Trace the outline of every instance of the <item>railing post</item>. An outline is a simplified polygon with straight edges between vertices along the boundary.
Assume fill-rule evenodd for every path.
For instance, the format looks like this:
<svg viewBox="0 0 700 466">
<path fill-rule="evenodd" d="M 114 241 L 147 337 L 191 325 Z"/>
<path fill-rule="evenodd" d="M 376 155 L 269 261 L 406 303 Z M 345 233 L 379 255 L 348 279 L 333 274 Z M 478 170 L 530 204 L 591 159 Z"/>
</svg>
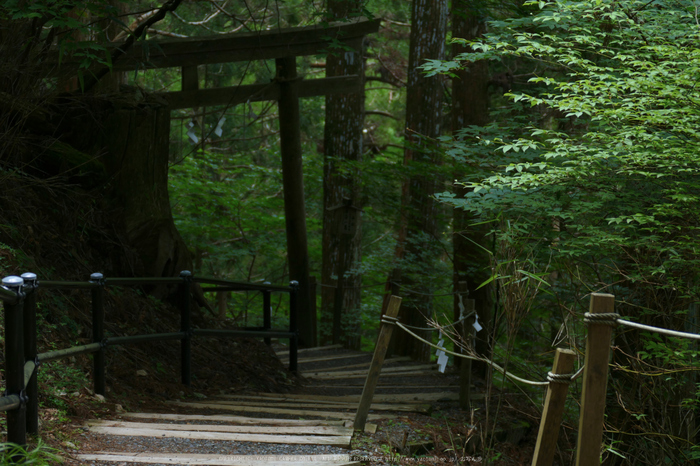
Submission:
<svg viewBox="0 0 700 466">
<path fill-rule="evenodd" d="M 18 299 L 13 303 L 4 303 L 5 321 L 5 358 L 6 368 L 5 372 L 6 382 L 6 391 L 8 395 L 18 395 L 21 401 L 19 408 L 7 411 L 7 441 L 22 446 L 26 446 L 26 401 L 24 389 L 24 363 L 25 365 L 23 338 L 23 318 L 24 296 L 22 289 L 23 279 L 16 276 L 9 276 L 2 279 L 2 285 L 16 294 Z"/>
<path fill-rule="evenodd" d="M 192 273 L 186 270 L 179 273 L 183 281 L 180 286 L 179 293 L 181 316 L 181 331 L 185 334 L 181 341 L 181 376 L 182 384 L 186 386 L 191 386 L 191 336 L 192 334 L 190 309 L 191 291 Z"/>
<path fill-rule="evenodd" d="M 547 391 L 544 408 L 541 419 L 533 458 L 532 466 L 552 466 L 556 451 L 556 446 L 563 417 L 570 379 L 559 381 L 550 376 Z M 571 350 L 557 348 L 553 365 L 552 374 L 563 375 L 570 375 L 575 361 L 575 353 Z"/>
<path fill-rule="evenodd" d="M 298 320 L 297 322 L 299 283 L 296 281 L 290 281 L 290 299 L 289 332 L 293 334 L 290 339 L 289 362 L 289 370 L 295 373 L 297 372 L 298 360 Z"/>
<path fill-rule="evenodd" d="M 36 335 L 37 337 L 36 322 L 36 299 L 37 277 L 35 273 L 25 273 L 20 276 L 24 282 L 23 291 L 25 291 L 25 295 L 23 318 L 23 331 L 24 361 L 36 361 L 37 353 Z M 25 418 L 27 433 L 35 435 L 39 433 L 38 410 L 38 392 L 37 377 L 38 367 L 36 367 L 32 375 L 27 382 L 26 390 L 27 402 Z"/>
<path fill-rule="evenodd" d="M 402 299 L 401 297 L 391 295 L 389 299 L 386 312 L 382 319 L 373 356 L 364 385 L 361 397 L 353 424 L 354 430 L 364 431 L 369 412 L 374 394 L 378 381 L 394 327 L 393 323 L 387 322 L 396 322 Z"/>
<path fill-rule="evenodd" d="M 576 466 L 588 466 L 599 465 L 604 425 L 604 417 L 611 339 L 614 321 L 610 320 L 587 318 L 588 330 L 584 367 L 576 458 Z M 610 294 L 592 293 L 589 314 L 614 314 L 614 296 Z"/>
<path fill-rule="evenodd" d="M 263 290 L 263 327 L 265 331 L 269 331 L 271 328 L 271 290 Z M 265 336 L 264 341 L 267 346 L 271 346 L 271 339 Z M 269 284 L 267 281 L 265 284 Z"/>
<path fill-rule="evenodd" d="M 100 273 L 93 273 L 90 277 L 90 282 L 98 285 L 91 289 L 92 309 L 92 339 L 93 343 L 101 343 L 104 339 L 104 306 L 103 302 L 104 284 L 104 276 Z M 104 347 L 93 354 L 93 362 L 94 390 L 96 394 L 106 395 L 105 365 L 105 350 Z"/>
</svg>

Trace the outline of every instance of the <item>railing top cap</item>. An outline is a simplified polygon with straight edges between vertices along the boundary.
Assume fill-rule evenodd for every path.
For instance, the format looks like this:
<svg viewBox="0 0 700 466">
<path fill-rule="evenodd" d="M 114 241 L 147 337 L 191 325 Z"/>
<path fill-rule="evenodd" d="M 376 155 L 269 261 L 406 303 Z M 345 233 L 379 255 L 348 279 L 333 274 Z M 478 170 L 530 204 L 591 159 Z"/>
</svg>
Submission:
<svg viewBox="0 0 700 466">
<path fill-rule="evenodd" d="M 24 282 L 23 278 L 16 276 L 7 276 L 2 279 L 2 285 L 10 287 L 17 287 L 22 286 Z"/>
<path fill-rule="evenodd" d="M 34 273 L 28 272 L 26 272 L 21 275 L 22 276 L 20 277 L 26 281 L 30 281 L 35 280 L 37 279 L 37 275 Z"/>
<path fill-rule="evenodd" d="M 180 276 L 183 277 L 187 277 L 192 276 L 192 272 L 187 270 L 184 270 L 180 272 Z"/>
<path fill-rule="evenodd" d="M 105 277 L 104 276 L 102 273 L 92 273 L 90 276 L 90 280 L 94 281 L 101 280 Z"/>
</svg>

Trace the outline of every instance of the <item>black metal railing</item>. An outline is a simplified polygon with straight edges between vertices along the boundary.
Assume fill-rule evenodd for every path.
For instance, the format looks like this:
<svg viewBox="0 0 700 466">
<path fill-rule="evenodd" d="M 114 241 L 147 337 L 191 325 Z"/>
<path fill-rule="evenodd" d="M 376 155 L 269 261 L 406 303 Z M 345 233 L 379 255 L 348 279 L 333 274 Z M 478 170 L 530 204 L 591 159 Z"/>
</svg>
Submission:
<svg viewBox="0 0 700 466">
<path fill-rule="evenodd" d="M 5 324 L 6 395 L 0 398 L 0 411 L 7 411 L 7 441 L 22 446 L 26 445 L 26 433 L 38 434 L 38 396 L 37 373 L 41 364 L 82 354 L 93 354 L 93 380 L 95 393 L 104 395 L 106 391 L 105 351 L 108 347 L 168 340 L 181 340 L 181 382 L 188 387 L 191 383 L 191 340 L 195 337 L 234 338 L 263 338 L 268 346 L 272 338 L 289 339 L 289 370 L 297 372 L 298 331 L 297 326 L 297 305 L 298 283 L 293 280 L 288 287 L 238 282 L 215 279 L 195 277 L 188 271 L 182 271 L 180 277 L 166 278 L 106 278 L 100 273 L 92 274 L 88 282 L 50 281 L 39 281 L 34 273 L 25 273 L 20 277 L 12 276 L 3 278 L 0 288 L 0 299 L 3 303 Z M 113 337 L 104 338 L 104 289 L 109 286 L 139 286 L 151 284 L 179 286 L 177 300 L 180 310 L 180 332 Z M 69 289 L 90 290 L 92 314 L 92 343 L 85 345 L 50 351 L 37 354 L 37 331 L 36 314 L 38 289 Z M 260 291 L 263 297 L 263 327 L 238 329 L 192 329 L 190 304 L 192 283 L 211 285 L 202 288 L 204 292 L 235 291 Z M 273 292 L 289 293 L 289 330 L 271 328 L 271 296 Z"/>
</svg>

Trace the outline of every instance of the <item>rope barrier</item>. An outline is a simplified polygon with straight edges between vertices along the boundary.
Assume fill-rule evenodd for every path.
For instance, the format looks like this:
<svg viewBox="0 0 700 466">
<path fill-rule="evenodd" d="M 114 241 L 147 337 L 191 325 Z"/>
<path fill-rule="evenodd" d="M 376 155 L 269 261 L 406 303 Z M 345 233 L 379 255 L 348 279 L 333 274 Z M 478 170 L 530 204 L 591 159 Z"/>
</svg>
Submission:
<svg viewBox="0 0 700 466">
<path fill-rule="evenodd" d="M 571 381 L 573 381 L 580 377 L 582 375 L 585 366 L 581 366 L 578 371 L 571 376 Z"/>
<path fill-rule="evenodd" d="M 476 313 L 473 310 L 471 313 L 452 323 L 448 324 L 438 327 L 429 327 L 425 328 L 423 327 L 419 327 L 403 324 L 406 327 L 414 330 L 423 331 L 440 331 L 445 328 L 453 327 L 458 324 L 462 322 Z"/>
<path fill-rule="evenodd" d="M 472 316 L 476 315 L 476 311 L 472 310 L 468 315 L 464 315 L 465 309 L 462 296 L 462 293 L 456 293 L 459 298 L 460 318 L 456 321 L 442 326 L 428 327 L 420 327 L 403 324 L 408 328 L 415 330 L 422 331 L 428 331 L 430 332 L 441 331 L 444 329 L 453 327 L 463 322 L 468 318 Z M 435 321 L 436 326 L 438 321 Z"/>
<path fill-rule="evenodd" d="M 398 323 L 398 319 L 399 318 L 386 315 L 383 315 L 381 318 L 381 323 L 385 323 L 391 325 L 397 324 Z"/>
<path fill-rule="evenodd" d="M 696 340 L 700 340 L 700 335 L 698 334 L 676 331 L 647 325 L 629 321 L 617 318 L 616 322 L 618 324 L 647 331 L 649 331 L 676 337 L 687 338 Z"/>
<path fill-rule="evenodd" d="M 638 323 L 622 319 L 618 313 L 597 313 L 599 314 L 584 313 L 584 322 L 588 324 L 590 323 L 608 325 L 613 326 L 617 324 L 646 331 L 648 331 L 676 337 L 685 338 L 696 340 L 700 340 L 700 334 L 691 333 L 672 330 Z"/>
<path fill-rule="evenodd" d="M 452 352 L 429 341 L 419 336 L 410 330 L 425 331 L 435 331 L 441 328 L 425 328 L 410 326 L 400 323 L 397 318 L 382 316 L 381 322 L 399 327 L 407 333 L 427 345 L 459 358 L 485 362 L 510 380 L 536 386 L 545 386 L 551 383 L 563 383 L 568 384 L 574 381 L 582 375 L 584 369 L 584 365 L 576 372 L 572 374 L 556 374 L 548 371 L 546 382 L 533 381 L 516 376 L 510 373 L 494 362 L 486 358 Z M 700 334 L 677 331 L 633 322 L 621 319 L 619 313 L 590 313 L 586 312 L 583 320 L 587 324 L 594 324 L 614 326 L 619 325 L 676 337 L 700 340 Z M 457 321 L 444 327 L 454 326 L 474 314 L 473 312 Z"/>
<path fill-rule="evenodd" d="M 430 346 L 440 350 L 447 354 L 450 354 L 456 357 L 484 362 L 490 365 L 500 373 L 511 380 L 535 386 L 547 386 L 550 382 L 541 382 L 533 381 L 521 378 L 510 373 L 497 364 L 486 358 L 456 353 L 434 344 L 422 338 L 411 331 L 397 320 L 394 324 L 415 338 Z M 390 322 L 384 322 L 389 324 Z"/>
</svg>

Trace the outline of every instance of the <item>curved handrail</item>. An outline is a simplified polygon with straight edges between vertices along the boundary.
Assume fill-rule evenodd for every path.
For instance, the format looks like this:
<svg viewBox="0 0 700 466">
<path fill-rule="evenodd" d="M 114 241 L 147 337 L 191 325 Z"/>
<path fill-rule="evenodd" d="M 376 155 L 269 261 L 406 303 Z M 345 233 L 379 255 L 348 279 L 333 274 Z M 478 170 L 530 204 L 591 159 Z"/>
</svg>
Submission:
<svg viewBox="0 0 700 466">
<path fill-rule="evenodd" d="M 8 303 L 13 304 L 17 301 L 18 297 L 16 293 L 10 290 L 3 286 L 0 286 L 0 300 L 1 300 Z"/>
<path fill-rule="evenodd" d="M 280 292 L 290 292 L 290 287 L 286 286 L 273 285 L 269 284 L 261 284 L 242 282 L 227 280 L 204 277 L 194 277 L 192 281 L 202 284 L 214 285 L 224 287 L 240 287 L 241 290 L 277 291 Z M 216 291 L 215 289 L 210 291 Z"/>
</svg>

